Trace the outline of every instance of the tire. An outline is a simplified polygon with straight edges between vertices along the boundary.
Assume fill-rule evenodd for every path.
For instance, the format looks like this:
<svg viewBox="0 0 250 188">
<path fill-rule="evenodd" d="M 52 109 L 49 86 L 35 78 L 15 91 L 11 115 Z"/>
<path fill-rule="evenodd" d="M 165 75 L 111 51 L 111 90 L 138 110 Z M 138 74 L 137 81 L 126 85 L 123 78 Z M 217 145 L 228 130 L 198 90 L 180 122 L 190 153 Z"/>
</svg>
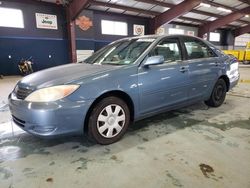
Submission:
<svg viewBox="0 0 250 188">
<path fill-rule="evenodd" d="M 219 79 L 216 83 L 213 89 L 212 93 L 210 97 L 206 102 L 205 100 L 205 104 L 212 107 L 218 107 L 222 105 L 225 99 L 227 90 L 226 82 L 222 79 Z"/>
<path fill-rule="evenodd" d="M 88 136 L 89 136 L 91 140 L 93 140 L 98 143 L 104 145 L 111 144 L 120 140 L 125 133 L 129 125 L 130 121 L 130 113 L 129 109 L 127 105 L 124 101 L 117 97 L 112 96 L 103 99 L 95 105 L 93 109 L 90 114 L 88 124 Z"/>
</svg>

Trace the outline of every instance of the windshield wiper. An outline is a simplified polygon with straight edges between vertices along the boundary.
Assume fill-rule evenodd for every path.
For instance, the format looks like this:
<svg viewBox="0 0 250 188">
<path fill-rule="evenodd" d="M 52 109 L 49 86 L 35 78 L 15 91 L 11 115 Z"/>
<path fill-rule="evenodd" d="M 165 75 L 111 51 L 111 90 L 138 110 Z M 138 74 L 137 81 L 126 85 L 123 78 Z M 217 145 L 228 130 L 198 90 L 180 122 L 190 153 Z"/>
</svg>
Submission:
<svg viewBox="0 0 250 188">
<path fill-rule="evenodd" d="M 121 66 L 125 64 L 113 63 L 102 63 L 102 65 L 110 65 Z"/>
</svg>

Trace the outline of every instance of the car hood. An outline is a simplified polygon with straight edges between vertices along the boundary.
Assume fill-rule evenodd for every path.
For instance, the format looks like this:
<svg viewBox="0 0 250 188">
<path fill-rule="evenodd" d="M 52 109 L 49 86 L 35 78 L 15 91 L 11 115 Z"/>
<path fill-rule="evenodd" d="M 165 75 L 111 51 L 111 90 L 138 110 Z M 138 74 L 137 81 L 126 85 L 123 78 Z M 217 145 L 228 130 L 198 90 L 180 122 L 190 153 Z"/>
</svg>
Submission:
<svg viewBox="0 0 250 188">
<path fill-rule="evenodd" d="M 119 68 L 117 66 L 105 65 L 95 65 L 83 63 L 79 63 L 77 64 L 71 64 L 59 66 L 51 68 L 41 71 L 34 73 L 23 78 L 18 84 L 20 86 L 32 88 L 40 88 L 69 83 L 80 79 L 98 74 L 112 70 Z"/>
</svg>

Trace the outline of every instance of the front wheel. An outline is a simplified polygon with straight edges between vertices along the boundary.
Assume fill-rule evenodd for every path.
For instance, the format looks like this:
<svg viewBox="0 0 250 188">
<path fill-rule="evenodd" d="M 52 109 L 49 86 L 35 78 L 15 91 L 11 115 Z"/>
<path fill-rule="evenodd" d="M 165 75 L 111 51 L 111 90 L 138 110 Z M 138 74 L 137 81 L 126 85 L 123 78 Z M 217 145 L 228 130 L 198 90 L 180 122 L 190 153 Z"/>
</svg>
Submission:
<svg viewBox="0 0 250 188">
<path fill-rule="evenodd" d="M 125 133 L 128 127 L 130 120 L 130 113 L 129 109 L 127 105 L 124 101 L 119 98 L 115 97 L 111 96 L 113 97 L 108 97 L 103 99 L 98 103 L 96 104 L 91 113 L 89 118 L 88 125 L 88 133 L 90 137 L 94 139 L 97 143 L 106 145 L 107 144 L 111 144 L 119 140 Z"/>
<path fill-rule="evenodd" d="M 205 104 L 212 107 L 218 107 L 222 105 L 225 99 L 227 90 L 226 82 L 222 79 L 219 79 L 216 83 L 213 89 L 212 93 L 210 97 L 206 102 L 205 100 Z"/>
</svg>

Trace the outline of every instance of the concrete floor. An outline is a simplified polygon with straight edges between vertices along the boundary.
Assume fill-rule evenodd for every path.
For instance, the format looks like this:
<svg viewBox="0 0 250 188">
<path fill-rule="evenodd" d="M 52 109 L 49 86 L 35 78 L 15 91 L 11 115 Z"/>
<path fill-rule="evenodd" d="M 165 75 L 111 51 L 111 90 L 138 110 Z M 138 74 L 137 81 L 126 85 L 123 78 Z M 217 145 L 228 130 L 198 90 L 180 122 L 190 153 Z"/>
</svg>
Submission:
<svg viewBox="0 0 250 188">
<path fill-rule="evenodd" d="M 224 105 L 219 108 L 209 108 L 202 103 L 178 110 L 166 113 L 138 122 L 131 126 L 124 138 L 117 143 L 107 146 L 96 145 L 89 142 L 83 137 L 67 137 L 50 140 L 43 140 L 25 133 L 11 123 L 7 103 L 7 95 L 12 89 L 19 77 L 6 77 L 0 81 L 0 188 L 17 187 L 72 187 L 89 187 L 97 188 L 102 187 L 143 187 L 147 188 L 186 187 L 206 187 L 210 188 L 225 187 L 250 188 L 250 182 L 250 67 L 240 69 L 242 82 L 232 91 L 228 94 Z"/>
</svg>

